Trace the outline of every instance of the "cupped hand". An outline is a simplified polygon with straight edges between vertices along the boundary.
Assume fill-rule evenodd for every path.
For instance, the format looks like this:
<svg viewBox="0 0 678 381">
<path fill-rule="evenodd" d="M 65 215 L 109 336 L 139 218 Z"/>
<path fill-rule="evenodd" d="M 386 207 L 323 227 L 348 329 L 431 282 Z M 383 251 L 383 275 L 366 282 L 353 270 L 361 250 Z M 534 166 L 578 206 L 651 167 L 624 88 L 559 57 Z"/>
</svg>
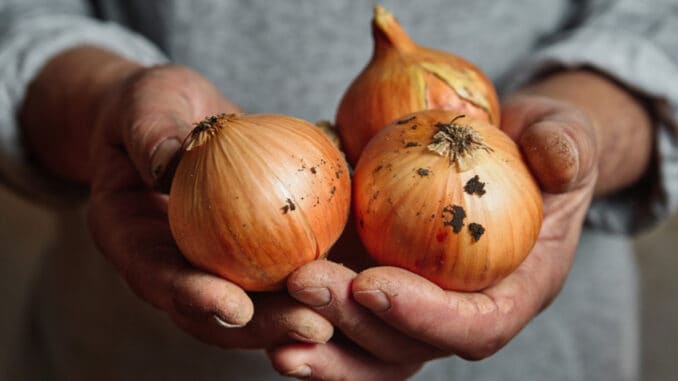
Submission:
<svg viewBox="0 0 678 381">
<path fill-rule="evenodd" d="M 351 380 L 393 380 L 408 378 L 427 360 L 443 356 L 457 355 L 470 360 L 484 359 L 498 351 L 555 298 L 564 283 L 574 257 L 586 211 L 592 197 L 597 176 L 596 138 L 593 123 L 583 112 L 571 105 L 544 97 L 523 95 L 515 97 L 504 104 L 502 129 L 518 143 L 530 168 L 541 185 L 544 204 L 544 220 L 538 239 L 530 254 L 517 270 L 495 285 L 479 292 L 470 293 L 447 291 L 411 272 L 393 267 L 373 267 L 356 274 L 353 270 L 329 261 L 314 262 L 300 269 L 289 278 L 288 285 L 290 295 L 313 308 L 333 323 L 347 340 L 333 340 L 325 345 L 285 345 L 270 351 L 269 355 L 277 369 L 284 374 L 328 380 L 344 379 L 349 375 Z M 353 241 L 353 250 L 359 246 Z"/>
<path fill-rule="evenodd" d="M 333 332 L 333 326 L 318 314 L 283 293 L 250 296 L 235 284 L 195 268 L 185 261 L 175 245 L 167 219 L 167 195 L 155 190 L 168 187 L 174 160 L 184 138 L 196 122 L 211 114 L 238 111 L 238 107 L 227 101 L 214 86 L 194 71 L 179 66 L 162 66 L 151 68 L 140 68 L 103 97 L 91 145 L 92 175 L 91 194 L 88 206 L 88 222 L 96 243 L 138 296 L 166 312 L 179 327 L 203 341 L 228 348 L 264 348 L 294 341 L 320 343 L 329 340 Z"/>
</svg>

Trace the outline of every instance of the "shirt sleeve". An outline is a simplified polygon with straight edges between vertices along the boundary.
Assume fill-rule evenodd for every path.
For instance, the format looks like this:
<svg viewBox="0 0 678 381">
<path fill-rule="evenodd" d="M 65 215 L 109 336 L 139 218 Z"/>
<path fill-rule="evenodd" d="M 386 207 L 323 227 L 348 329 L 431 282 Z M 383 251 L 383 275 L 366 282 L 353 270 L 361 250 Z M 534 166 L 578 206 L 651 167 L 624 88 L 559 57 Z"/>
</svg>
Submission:
<svg viewBox="0 0 678 381">
<path fill-rule="evenodd" d="M 590 68 L 605 73 L 648 101 L 649 108 L 657 124 L 653 165 L 644 178 L 635 185 L 608 197 L 593 200 L 586 220 L 590 226 L 612 232 L 629 234 L 649 227 L 675 210 L 678 204 L 678 147 L 677 143 L 678 95 L 678 4 L 671 0 L 659 0 L 648 2 L 631 0 L 609 1 L 589 1 L 576 12 L 578 16 L 576 20 L 546 42 L 522 64 L 511 82 L 514 87 L 542 73 L 561 68 Z"/>
<path fill-rule="evenodd" d="M 118 25 L 97 20 L 92 17 L 87 2 L 79 0 L 22 0 L 18 1 L 0 1 L 0 181 L 20 194 L 39 201 L 51 202 L 64 196 L 65 185 L 47 177 L 29 163 L 22 147 L 17 120 L 17 113 L 29 83 L 52 56 L 69 48 L 84 44 L 96 45 L 116 52 L 121 55 L 146 65 L 150 65 L 165 62 L 166 58 L 154 45 L 143 37 Z"/>
</svg>

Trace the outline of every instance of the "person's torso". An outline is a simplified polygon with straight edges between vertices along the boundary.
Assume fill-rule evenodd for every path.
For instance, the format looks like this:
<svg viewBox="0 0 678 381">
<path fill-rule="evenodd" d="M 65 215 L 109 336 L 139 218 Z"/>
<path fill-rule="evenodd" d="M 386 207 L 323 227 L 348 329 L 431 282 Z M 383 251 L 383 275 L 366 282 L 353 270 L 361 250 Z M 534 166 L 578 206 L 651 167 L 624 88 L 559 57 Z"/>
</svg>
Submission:
<svg viewBox="0 0 678 381">
<path fill-rule="evenodd" d="M 216 83 L 228 98 L 243 106 L 248 112 L 288 114 L 314 121 L 321 119 L 333 119 L 340 98 L 344 91 L 370 59 L 373 45 L 370 27 L 373 2 L 350 0 L 317 1 L 313 0 L 272 1 L 260 0 L 205 0 L 199 1 L 165 0 L 134 1 L 119 0 L 115 1 L 94 1 L 94 9 L 102 19 L 119 22 L 145 35 L 158 45 L 174 62 L 192 67 Z M 393 12 L 413 39 L 422 45 L 455 53 L 475 63 L 491 77 L 499 87 L 510 71 L 542 41 L 558 30 L 574 16 L 572 2 L 565 0 L 467 1 L 426 0 L 420 1 L 386 0 L 383 5 Z"/>
</svg>

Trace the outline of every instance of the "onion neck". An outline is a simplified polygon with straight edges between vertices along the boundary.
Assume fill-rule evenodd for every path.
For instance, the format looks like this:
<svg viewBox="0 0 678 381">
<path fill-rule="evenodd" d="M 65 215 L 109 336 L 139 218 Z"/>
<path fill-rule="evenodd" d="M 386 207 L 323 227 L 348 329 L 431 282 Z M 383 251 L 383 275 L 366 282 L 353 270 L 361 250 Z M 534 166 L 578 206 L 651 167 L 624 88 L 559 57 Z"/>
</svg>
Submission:
<svg viewBox="0 0 678 381">
<path fill-rule="evenodd" d="M 375 44 L 375 55 L 380 55 L 394 48 L 397 52 L 407 52 L 415 49 L 416 45 L 400 25 L 394 15 L 380 5 L 374 6 L 374 16 L 372 24 L 372 31 Z"/>
<path fill-rule="evenodd" d="M 224 123 L 228 121 L 234 114 L 223 114 L 223 113 L 207 117 L 198 123 L 197 123 L 187 138 L 183 145 L 183 150 L 189 151 L 204 144 L 208 141 L 222 128 Z"/>
<path fill-rule="evenodd" d="M 458 121 L 466 116 L 460 114 L 448 123 L 436 123 L 435 127 L 439 130 L 433 136 L 430 143 L 427 147 L 428 150 L 442 156 L 448 156 L 451 165 L 456 164 L 458 168 L 462 169 L 466 167 L 466 162 L 479 152 L 493 152 L 492 148 L 483 143 L 482 138 L 475 129 L 467 125 L 462 124 Z"/>
</svg>

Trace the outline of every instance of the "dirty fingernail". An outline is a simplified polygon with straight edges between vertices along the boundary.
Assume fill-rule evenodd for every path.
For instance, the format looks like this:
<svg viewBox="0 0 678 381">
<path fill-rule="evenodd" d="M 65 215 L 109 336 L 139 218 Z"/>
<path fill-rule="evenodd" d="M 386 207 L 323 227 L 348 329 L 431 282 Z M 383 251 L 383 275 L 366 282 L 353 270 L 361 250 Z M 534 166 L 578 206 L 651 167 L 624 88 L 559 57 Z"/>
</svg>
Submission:
<svg viewBox="0 0 678 381">
<path fill-rule="evenodd" d="M 307 287 L 292 293 L 292 296 L 299 301 L 312 307 L 320 307 L 328 305 L 331 301 L 331 296 L 330 292 L 327 288 L 323 287 Z"/>
<path fill-rule="evenodd" d="M 159 144 L 152 156 L 151 163 L 151 173 L 156 186 L 162 190 L 166 187 L 168 188 L 165 183 L 168 182 L 167 178 L 171 179 L 175 159 L 180 148 L 181 144 L 177 138 L 168 138 Z"/>
<path fill-rule="evenodd" d="M 308 378 L 312 375 L 312 371 L 311 368 L 307 365 L 303 365 L 287 373 L 286 376 L 291 377 L 299 378 L 303 379 Z"/>
<path fill-rule="evenodd" d="M 217 315 L 212 315 L 214 321 L 219 325 L 225 328 L 240 328 L 244 326 L 246 324 L 234 323 L 229 322 Z"/>
<path fill-rule="evenodd" d="M 389 300 L 385 293 L 379 290 L 369 290 L 365 291 L 357 291 L 353 293 L 353 296 L 356 301 L 374 312 L 384 312 L 390 309 L 391 305 Z"/>
</svg>

